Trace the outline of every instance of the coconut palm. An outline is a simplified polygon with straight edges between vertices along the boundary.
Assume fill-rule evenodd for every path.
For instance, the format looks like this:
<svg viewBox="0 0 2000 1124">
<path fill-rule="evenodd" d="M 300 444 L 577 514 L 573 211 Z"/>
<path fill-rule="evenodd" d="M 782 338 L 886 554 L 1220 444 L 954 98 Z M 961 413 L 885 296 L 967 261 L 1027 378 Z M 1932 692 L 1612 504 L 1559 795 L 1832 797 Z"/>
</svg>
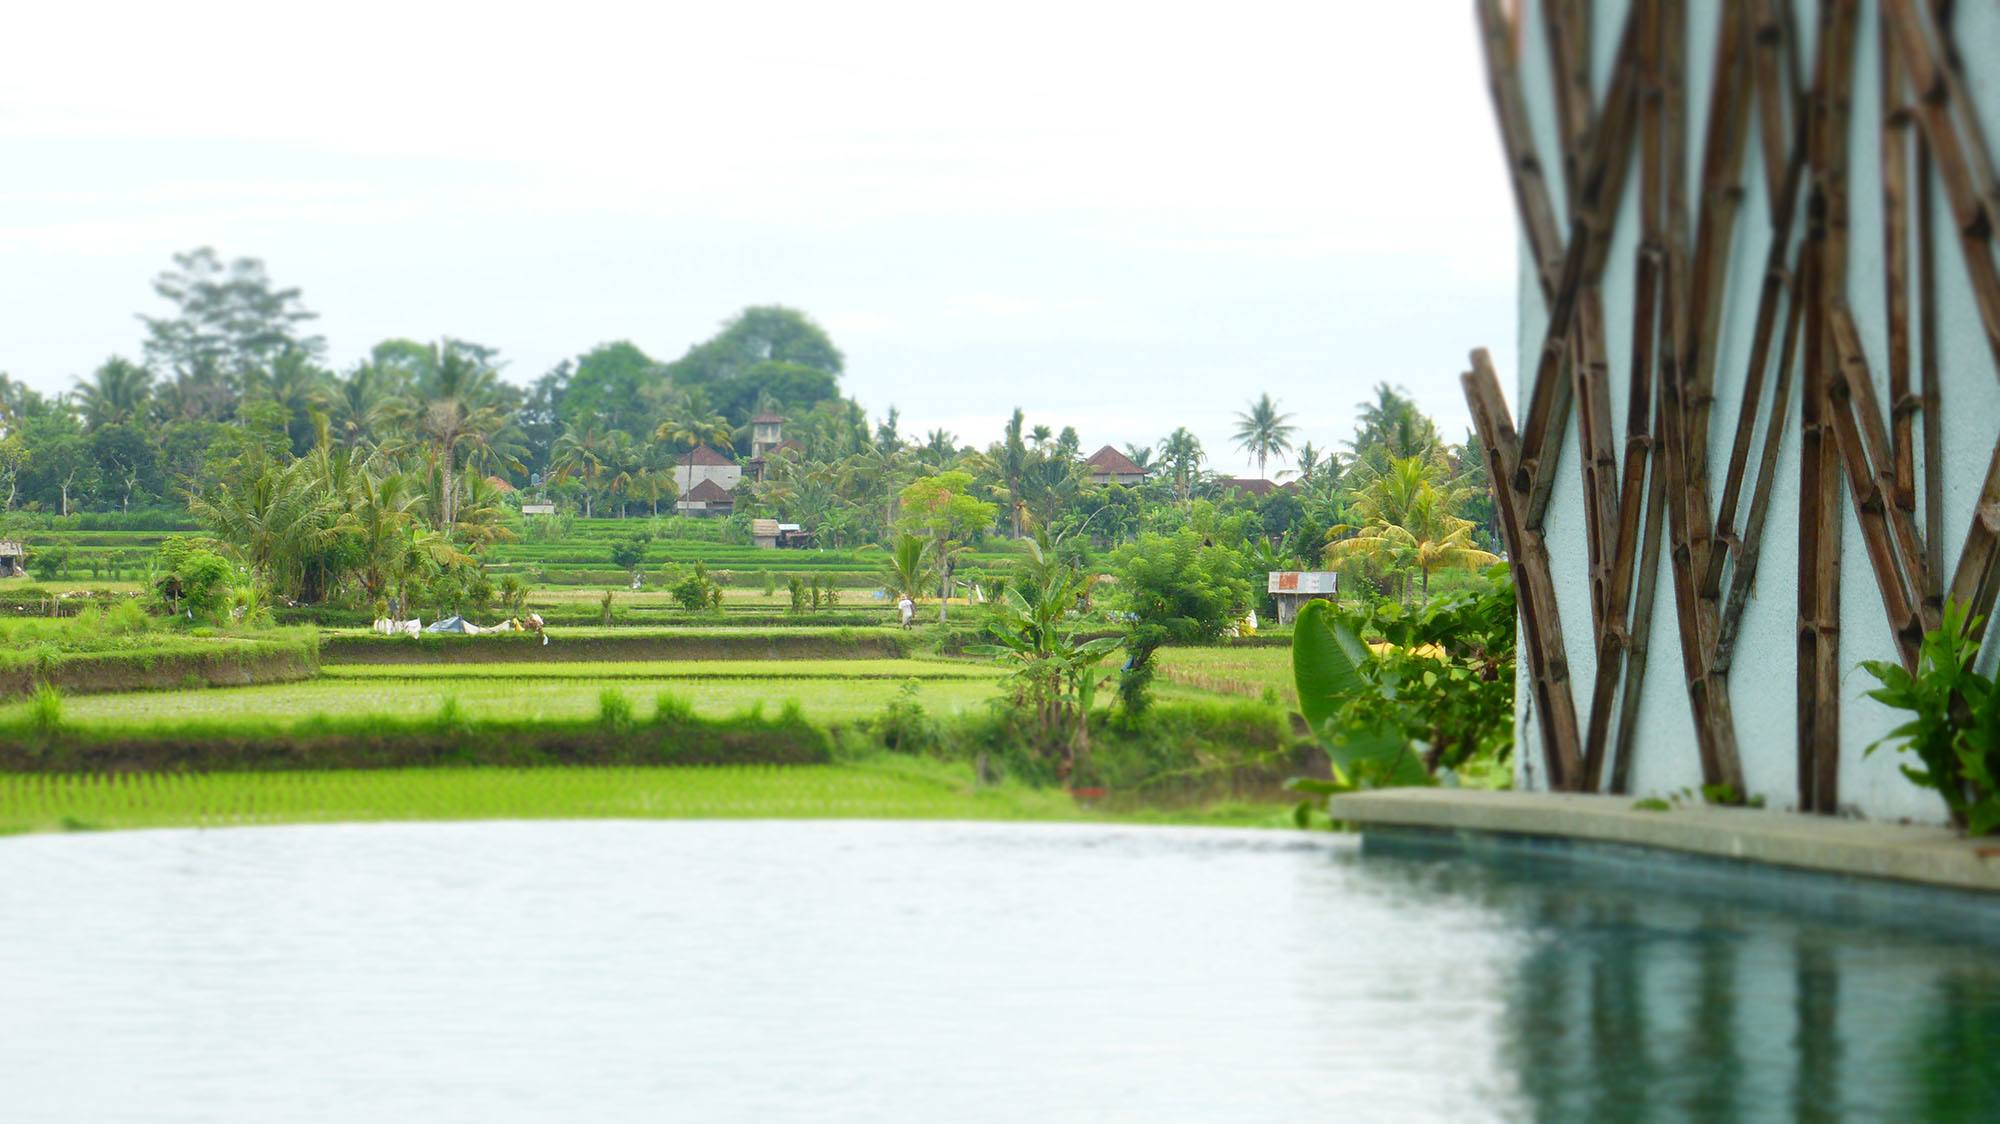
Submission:
<svg viewBox="0 0 2000 1124">
<path fill-rule="evenodd" d="M 1349 447 L 1357 461 L 1371 465 L 1378 471 L 1386 471 L 1389 461 L 1409 457 L 1430 457 L 1441 447 L 1434 422 L 1421 411 L 1411 399 L 1385 382 L 1376 385 L 1371 399 L 1357 404 L 1357 432 Z"/>
<path fill-rule="evenodd" d="M 405 445 L 427 447 L 439 467 L 440 491 L 434 499 L 441 530 L 455 522 L 460 493 L 458 470 L 461 460 L 479 461 L 482 453 L 508 421 L 499 404 L 498 374 L 475 349 L 448 339 L 422 350 L 418 372 L 409 393 L 384 406 L 385 417 L 404 431 Z"/>
<path fill-rule="evenodd" d="M 1017 406 L 1010 417 L 1003 440 L 996 450 L 995 466 L 1008 496 L 1008 508 L 1012 537 L 1020 538 L 1022 527 L 1021 519 L 1024 502 L 1022 487 L 1024 475 L 1029 463 L 1029 454 L 1023 437 L 1024 413 Z"/>
<path fill-rule="evenodd" d="M 732 432 L 725 417 L 711 406 L 705 393 L 698 388 L 678 394 L 668 405 L 666 415 L 656 428 L 654 434 L 655 439 L 690 451 L 703 444 L 725 445 L 730 442 Z"/>
<path fill-rule="evenodd" d="M 1351 507 L 1358 524 L 1334 529 L 1330 534 L 1351 534 L 1328 544 L 1324 552 L 1329 561 L 1352 558 L 1369 560 L 1402 574 L 1402 599 L 1408 601 L 1408 571 L 1419 573 L 1423 597 L 1427 600 L 1429 576 L 1437 569 L 1477 569 L 1498 562 L 1498 557 L 1477 547 L 1472 540 L 1473 523 L 1452 513 L 1462 496 L 1435 483 L 1435 468 L 1422 456 L 1392 460 L 1390 471 L 1374 478 L 1353 496 Z"/>
<path fill-rule="evenodd" d="M 957 441 L 956 436 L 943 428 L 931 430 L 919 452 L 919 456 L 928 463 L 941 467 L 950 463 L 958 454 Z"/>
<path fill-rule="evenodd" d="M 1249 404 L 1249 409 L 1236 415 L 1238 427 L 1232 435 L 1239 449 L 1249 453 L 1257 461 L 1260 478 L 1266 477 L 1266 459 L 1292 450 L 1290 437 L 1296 428 L 1289 423 L 1292 415 L 1279 413 L 1275 400 L 1267 392 Z"/>
<path fill-rule="evenodd" d="M 911 456 L 898 446 L 877 442 L 865 446 L 841 464 L 842 485 L 853 495 L 882 496 L 882 526 L 885 531 L 895 525 L 898 494 L 912 472 Z"/>
<path fill-rule="evenodd" d="M 86 429 L 94 431 L 101 426 L 115 424 L 132 424 L 143 420 L 152 394 L 153 375 L 147 368 L 114 356 L 103 363 L 92 375 L 89 381 L 77 380 L 77 404 L 84 417 Z"/>
<path fill-rule="evenodd" d="M 1199 477 L 1200 466 L 1205 457 L 1200 441 L 1185 427 L 1180 427 L 1161 441 L 1161 460 L 1171 475 L 1176 492 L 1183 501 L 1188 500 Z"/>
<path fill-rule="evenodd" d="M 904 533 L 898 535 L 886 552 L 887 556 L 880 571 L 886 593 L 895 599 L 908 598 L 914 602 L 919 601 L 929 573 L 929 539 Z"/>
<path fill-rule="evenodd" d="M 607 469 L 610 439 L 606 432 L 595 426 L 589 426 L 580 430 L 570 429 L 557 439 L 552 449 L 549 477 L 554 480 L 575 478 L 579 483 L 585 508 L 585 518 L 593 517 L 594 499 L 600 481 Z"/>
</svg>

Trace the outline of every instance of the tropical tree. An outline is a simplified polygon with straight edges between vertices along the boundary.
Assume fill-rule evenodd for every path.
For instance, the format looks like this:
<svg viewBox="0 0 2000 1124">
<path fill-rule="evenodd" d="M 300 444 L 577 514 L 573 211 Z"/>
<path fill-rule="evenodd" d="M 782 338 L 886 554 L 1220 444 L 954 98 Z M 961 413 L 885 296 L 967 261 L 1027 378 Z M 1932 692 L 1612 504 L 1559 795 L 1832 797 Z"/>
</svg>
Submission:
<svg viewBox="0 0 2000 1124">
<path fill-rule="evenodd" d="M 1356 433 L 1349 446 L 1357 461 L 1371 465 L 1377 471 L 1386 471 L 1389 461 L 1403 458 L 1432 456 L 1440 445 L 1435 425 L 1406 394 L 1384 382 L 1375 385 L 1373 398 L 1355 405 L 1358 417 Z"/>
<path fill-rule="evenodd" d="M 147 368 L 115 356 L 99 366 L 88 381 L 79 380 L 77 384 L 77 405 L 83 416 L 86 430 L 93 431 L 105 425 L 127 425 L 143 421 L 151 398 L 153 375 Z"/>
<path fill-rule="evenodd" d="M 1099 680 L 1097 666 L 1123 643 L 1117 636 L 1084 637 L 1092 622 L 1083 610 L 1094 577 L 1055 555 L 1044 543 L 1031 538 L 997 604 L 989 627 L 997 643 L 967 647 L 968 654 L 988 655 L 1011 669 L 1016 703 L 1028 714 L 1040 748 L 1058 754 L 1058 777 L 1068 779 L 1089 746 L 1089 718 Z"/>
<path fill-rule="evenodd" d="M 592 518 L 595 498 L 601 480 L 607 468 L 610 439 L 605 431 L 591 425 L 579 431 L 568 431 L 558 438 L 552 451 L 550 478 L 555 480 L 576 479 L 585 508 L 585 518 Z"/>
<path fill-rule="evenodd" d="M 1297 428 L 1289 423 L 1292 415 L 1279 413 L 1275 400 L 1266 392 L 1249 405 L 1249 410 L 1236 414 L 1237 428 L 1232 435 L 1239 449 L 1248 453 L 1257 461 L 1260 478 L 1266 477 L 1266 459 L 1288 452 L 1292 448 L 1290 438 Z"/>
<path fill-rule="evenodd" d="M 705 392 L 696 388 L 681 392 L 669 403 L 666 415 L 653 431 L 655 439 L 690 451 L 703 444 L 723 445 L 730 443 L 731 429 L 726 418 L 711 406 Z"/>
<path fill-rule="evenodd" d="M 916 479 L 901 491 L 902 516 L 905 532 L 928 538 L 932 565 L 937 575 L 940 600 L 940 622 L 946 621 L 955 565 L 965 549 L 965 539 L 992 526 L 998 506 L 968 494 L 975 479 L 967 472 L 952 470 Z"/>
<path fill-rule="evenodd" d="M 1170 473 L 1176 493 L 1183 502 L 1189 499 L 1200 474 L 1200 467 L 1205 457 L 1201 442 L 1186 427 L 1180 427 L 1161 441 L 1161 459 Z"/>
<path fill-rule="evenodd" d="M 478 461 L 508 420 L 499 403 L 498 374 L 476 347 L 449 339 L 428 346 L 423 354 L 411 393 L 387 405 L 386 416 L 405 430 L 407 442 L 429 448 L 439 468 L 440 492 L 434 499 L 441 531 L 455 522 L 460 493 L 458 470 L 461 460 Z"/>
<path fill-rule="evenodd" d="M 1441 568 L 1477 570 L 1498 562 L 1496 555 L 1478 548 L 1472 541 L 1473 523 L 1452 513 L 1461 497 L 1436 485 L 1434 466 L 1423 457 L 1414 456 L 1391 461 L 1390 471 L 1373 479 L 1352 498 L 1352 509 L 1359 527 L 1336 529 L 1335 533 L 1352 529 L 1356 533 L 1330 543 L 1324 552 L 1329 561 L 1352 558 L 1366 559 L 1401 573 L 1402 600 L 1408 600 L 1408 571 L 1419 573 L 1423 597 L 1428 599 L 1430 573 Z"/>
<path fill-rule="evenodd" d="M 1024 412 L 1017 406 L 1013 411 L 995 457 L 995 465 L 1008 495 L 1008 509 L 1012 537 L 1019 538 L 1022 530 L 1023 478 L 1028 468 L 1029 456 L 1023 436 Z"/>
<path fill-rule="evenodd" d="M 885 592 L 897 599 L 906 597 L 914 602 L 920 600 L 928 562 L 929 540 L 915 535 L 903 533 L 898 535 L 888 550 L 881 572 Z"/>
</svg>

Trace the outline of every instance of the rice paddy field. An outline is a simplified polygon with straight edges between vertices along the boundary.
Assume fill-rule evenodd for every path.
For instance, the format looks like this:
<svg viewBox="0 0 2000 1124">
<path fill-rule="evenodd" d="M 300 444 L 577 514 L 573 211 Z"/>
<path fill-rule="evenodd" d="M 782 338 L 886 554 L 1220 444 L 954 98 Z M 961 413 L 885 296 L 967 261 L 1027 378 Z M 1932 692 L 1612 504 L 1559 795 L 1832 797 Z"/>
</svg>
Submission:
<svg viewBox="0 0 2000 1124">
<path fill-rule="evenodd" d="M 1297 698 L 1289 646 L 1166 648 L 1157 652 L 1158 680 L 1198 693 L 1211 693 L 1260 698 L 1268 691 L 1287 707 L 1297 707 Z"/>
<path fill-rule="evenodd" d="M 408 769 L 329 772 L 81 775 L 0 775 L 0 834 L 55 830 L 250 826 L 275 824 L 421 820 L 622 818 L 778 819 L 829 818 L 1171 822 L 1237 826 L 1283 826 L 1284 816 L 1269 806 L 1234 804 L 1116 814 L 1060 791 L 1012 784 L 975 785 L 966 769 L 921 760 L 899 759 L 855 765 L 661 768 Z"/>
<path fill-rule="evenodd" d="M 448 699 L 469 721 L 575 720 L 598 714 L 606 690 L 623 693 L 640 716 L 650 715 L 660 694 L 672 695 L 703 718 L 723 718 L 761 708 L 773 715 L 792 702 L 815 724 L 847 722 L 875 715 L 913 683 L 914 698 L 933 714 L 950 715 L 983 706 L 997 694 L 998 671 L 978 665 L 909 660 L 713 661 L 702 663 L 634 663 L 327 666 L 315 680 L 255 687 L 74 696 L 61 701 L 64 726 L 102 732 L 188 725 L 238 726 L 252 723 L 279 731 L 321 718 L 366 715 L 406 719 L 435 715 Z M 0 728 L 26 721 L 32 702 L 0 707 Z"/>
<path fill-rule="evenodd" d="M 631 572 L 611 562 L 612 544 L 636 534 L 651 534 L 641 566 L 651 584 L 664 567 L 703 564 L 740 592 L 761 596 L 765 573 L 775 574 L 781 590 L 790 575 L 834 581 L 850 592 L 873 586 L 882 555 L 864 550 L 775 550 L 722 541 L 728 528 L 723 521 L 676 517 L 654 519 L 636 514 L 630 518 L 573 519 L 561 540 L 539 541 L 525 519 L 514 519 L 515 540 L 495 545 L 486 555 L 495 577 L 513 572 L 547 587 L 624 587 Z M 98 513 L 38 520 L 13 532 L 33 551 L 39 547 L 60 547 L 68 550 L 68 566 L 47 586 L 59 588 L 131 586 L 144 577 L 149 558 L 168 534 L 202 534 L 199 525 L 185 512 Z M 968 554 L 961 569 L 969 577 L 1004 568 L 1013 553 L 997 541 Z"/>
</svg>

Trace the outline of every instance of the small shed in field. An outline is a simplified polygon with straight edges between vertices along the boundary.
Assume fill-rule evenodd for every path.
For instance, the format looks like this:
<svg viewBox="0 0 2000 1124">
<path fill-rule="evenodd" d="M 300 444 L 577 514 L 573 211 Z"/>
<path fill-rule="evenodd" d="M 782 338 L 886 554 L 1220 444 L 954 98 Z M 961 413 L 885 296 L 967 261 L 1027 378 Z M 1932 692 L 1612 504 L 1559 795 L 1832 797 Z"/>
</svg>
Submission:
<svg viewBox="0 0 2000 1124">
<path fill-rule="evenodd" d="M 1332 600 L 1336 595 L 1337 573 L 1329 571 L 1269 572 L 1267 588 L 1277 606 L 1280 624 L 1290 624 L 1296 617 L 1301 606 L 1311 600 Z"/>
<path fill-rule="evenodd" d="M 20 541 L 0 540 L 0 578 L 24 576 L 25 572 L 25 549 Z"/>
</svg>

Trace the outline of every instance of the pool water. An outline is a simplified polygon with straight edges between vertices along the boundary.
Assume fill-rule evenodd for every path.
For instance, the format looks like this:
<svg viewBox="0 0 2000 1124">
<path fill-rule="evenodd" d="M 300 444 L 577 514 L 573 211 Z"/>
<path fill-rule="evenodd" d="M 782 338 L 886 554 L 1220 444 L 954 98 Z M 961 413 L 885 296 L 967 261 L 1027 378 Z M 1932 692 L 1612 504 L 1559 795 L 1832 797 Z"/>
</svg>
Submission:
<svg viewBox="0 0 2000 1124">
<path fill-rule="evenodd" d="M 1145 1121 L 1503 1119 L 1974 1119 L 2000 1110 L 2000 946 L 1944 927 L 1866 925 L 1744 897 L 1677 893 L 1641 876 L 1449 856 L 1368 854 L 1333 836 L 1092 826 L 689 821 L 363 825 L 0 838 L 0 1098 L 6 1119 L 28 1121 Z"/>
</svg>

